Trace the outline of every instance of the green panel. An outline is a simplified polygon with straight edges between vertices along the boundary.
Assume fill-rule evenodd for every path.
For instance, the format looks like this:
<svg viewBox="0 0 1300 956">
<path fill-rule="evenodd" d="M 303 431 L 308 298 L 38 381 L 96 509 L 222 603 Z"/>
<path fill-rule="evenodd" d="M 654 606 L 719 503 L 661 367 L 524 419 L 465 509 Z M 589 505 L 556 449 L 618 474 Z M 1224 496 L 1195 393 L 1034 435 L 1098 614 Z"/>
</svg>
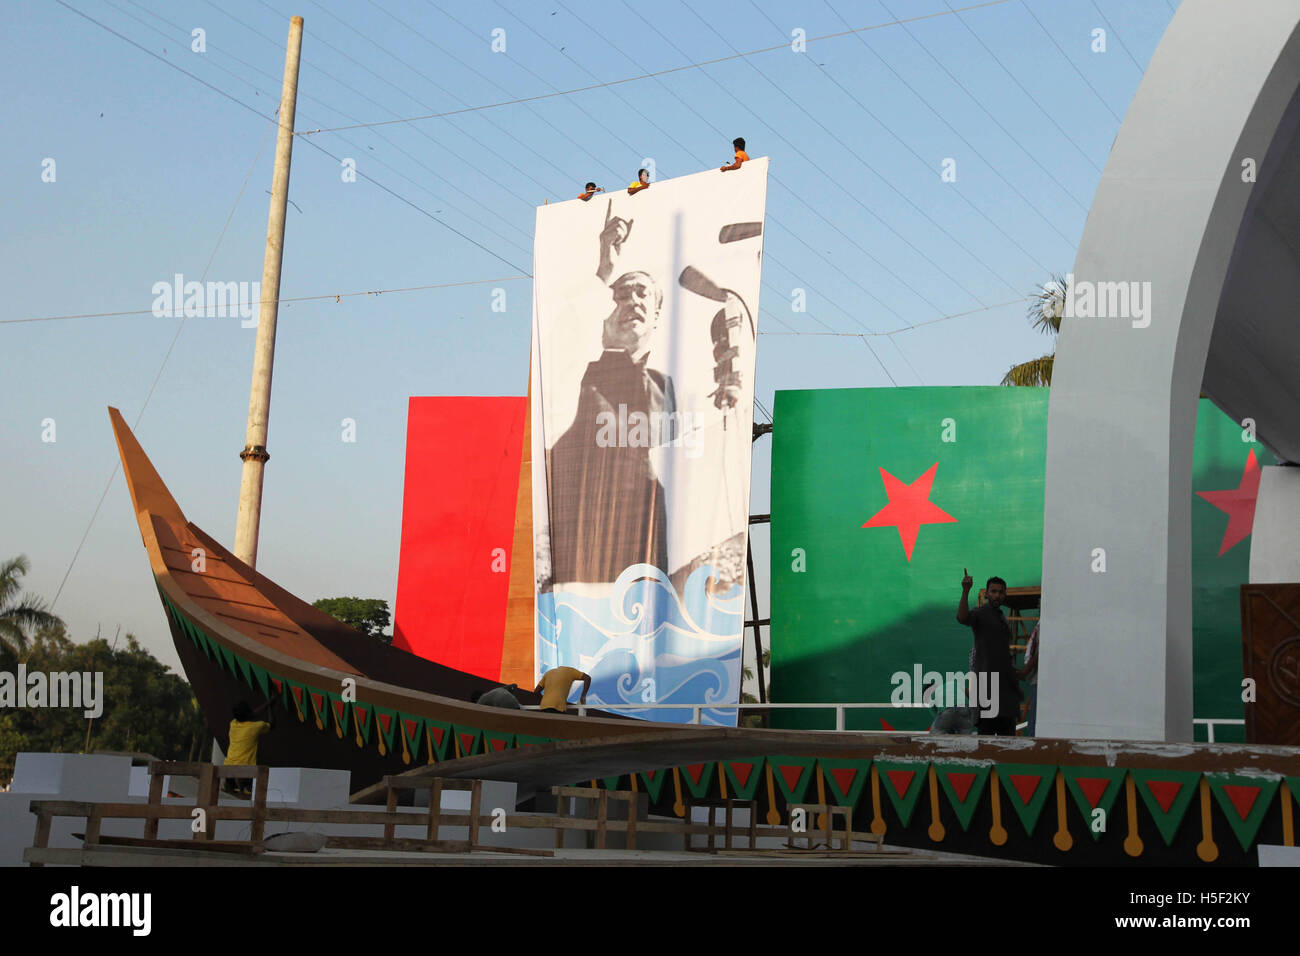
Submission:
<svg viewBox="0 0 1300 956">
<path fill-rule="evenodd" d="M 777 702 L 890 702 L 895 672 L 966 670 L 971 633 L 955 621 L 963 566 L 981 583 L 998 574 L 1014 587 L 1039 584 L 1047 391 L 989 387 L 790 391 L 777 393 L 772 472 L 772 697 Z M 889 503 L 881 468 L 902 483 L 912 485 L 936 464 L 928 501 L 957 521 L 921 525 L 909 561 L 896 527 L 862 527 Z M 935 714 L 929 708 L 847 712 L 847 729 L 876 729 L 882 717 L 898 730 L 925 730 Z M 781 726 L 827 727 L 825 714 L 775 711 Z M 944 442 L 945 420 L 951 420 L 953 441 Z"/>
<path fill-rule="evenodd" d="M 424 729 L 424 719 L 417 715 L 406 713 L 398 713 L 399 726 L 406 746 L 406 751 L 410 759 L 404 762 L 413 763 L 418 763 L 425 752 L 426 747 Z"/>
<path fill-rule="evenodd" d="M 481 735 L 481 729 L 453 724 L 453 730 L 455 737 L 455 743 L 460 757 L 471 756 L 482 752 Z M 457 751 L 452 750 L 453 754 Z"/>
<path fill-rule="evenodd" d="M 771 500 L 771 686 L 773 702 L 890 702 L 896 673 L 911 674 L 916 666 L 945 675 L 966 670 L 971 632 L 954 621 L 963 567 L 968 569 L 979 588 L 993 574 L 1015 587 L 1041 583 L 1042 514 L 1048 389 L 991 387 L 920 387 L 783 391 L 776 393 Z M 1197 718 L 1241 719 L 1241 648 L 1239 587 L 1248 577 L 1249 537 L 1220 555 L 1229 516 L 1199 494 L 1191 495 L 1193 577 L 1194 709 Z M 1236 489 L 1252 448 L 1260 466 L 1274 463 L 1260 445 L 1242 442 L 1242 429 L 1207 400 L 1200 400 L 1195 443 L 1193 492 Z M 920 525 L 909 561 L 896 527 L 862 527 L 890 503 L 881 469 L 906 486 L 914 484 L 934 466 L 927 502 L 956 520 Z M 884 708 L 848 711 L 846 729 L 879 729 L 882 719 L 901 731 L 926 729 L 936 708 Z M 774 711 L 777 726 L 830 729 L 829 711 Z M 1220 724 L 1214 729 L 1217 742 L 1242 741 L 1243 727 Z M 1043 639 L 1046 654 L 1051 646 L 1050 622 Z M 1197 740 L 1206 738 L 1206 725 L 1196 725 Z"/>
</svg>

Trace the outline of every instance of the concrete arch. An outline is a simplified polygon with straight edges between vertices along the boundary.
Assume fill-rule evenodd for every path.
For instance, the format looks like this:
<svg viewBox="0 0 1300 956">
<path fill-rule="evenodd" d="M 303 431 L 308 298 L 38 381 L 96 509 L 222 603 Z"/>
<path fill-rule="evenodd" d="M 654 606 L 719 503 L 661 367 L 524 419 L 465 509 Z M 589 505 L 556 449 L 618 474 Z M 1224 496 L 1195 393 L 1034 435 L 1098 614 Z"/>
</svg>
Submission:
<svg viewBox="0 0 1300 956">
<path fill-rule="evenodd" d="M 1248 4 L 1184 0 L 1153 57 L 1112 148 L 1090 212 L 1074 270 L 1073 311 L 1082 312 L 1084 292 L 1102 292 L 1103 307 L 1122 304 L 1122 293 L 1136 293 L 1126 316 L 1076 315 L 1062 323 L 1049 410 L 1043 562 L 1045 648 L 1040 667 L 1039 735 L 1192 741 L 1191 472 L 1197 397 L 1202 389 L 1232 416 L 1254 418 L 1260 441 L 1284 461 L 1300 461 L 1300 129 L 1300 0 L 1253 0 Z"/>
</svg>

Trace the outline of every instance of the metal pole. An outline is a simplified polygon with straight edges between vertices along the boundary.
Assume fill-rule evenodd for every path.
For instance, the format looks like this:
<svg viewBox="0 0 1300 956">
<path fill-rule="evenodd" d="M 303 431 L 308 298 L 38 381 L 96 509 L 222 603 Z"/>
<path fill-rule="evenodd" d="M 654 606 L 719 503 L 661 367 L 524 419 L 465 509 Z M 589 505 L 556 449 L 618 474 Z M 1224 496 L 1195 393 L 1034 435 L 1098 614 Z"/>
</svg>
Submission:
<svg viewBox="0 0 1300 956">
<path fill-rule="evenodd" d="M 245 447 L 240 455 L 243 463 L 234 554 L 246 564 L 254 568 L 257 555 L 264 468 L 269 456 L 266 451 L 273 362 L 295 112 L 303 18 L 295 15 L 291 20 L 286 54 L 272 187 L 261 290 L 261 302 L 257 332 Z"/>
</svg>

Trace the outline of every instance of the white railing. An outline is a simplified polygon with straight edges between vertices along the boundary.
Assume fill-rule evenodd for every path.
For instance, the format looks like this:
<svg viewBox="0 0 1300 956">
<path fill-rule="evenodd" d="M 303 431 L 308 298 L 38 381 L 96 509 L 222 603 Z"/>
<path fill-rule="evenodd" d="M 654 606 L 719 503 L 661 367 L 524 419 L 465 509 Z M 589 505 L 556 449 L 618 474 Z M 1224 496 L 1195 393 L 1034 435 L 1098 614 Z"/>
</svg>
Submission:
<svg viewBox="0 0 1300 956">
<path fill-rule="evenodd" d="M 588 709 L 607 711 L 637 711 L 659 709 L 692 711 L 692 724 L 700 724 L 703 710 L 743 710 L 747 711 L 812 709 L 817 710 L 835 710 L 835 732 L 845 732 L 845 714 L 847 710 L 856 709 L 894 710 L 907 709 L 930 709 L 932 705 L 917 703 L 766 703 L 693 705 L 689 704 L 641 703 L 642 704 L 592 705 L 570 704 L 571 710 L 584 717 Z M 1207 743 L 1215 743 L 1215 725 L 1244 725 L 1244 718 L 1194 718 L 1194 724 L 1207 725 Z M 852 732 L 881 734 L 898 733 L 924 733 L 928 731 L 877 731 L 866 730 Z M 524 710 L 540 710 L 540 705 L 523 705 Z M 1027 727 L 1027 723 L 1019 723 L 1017 730 Z"/>
</svg>

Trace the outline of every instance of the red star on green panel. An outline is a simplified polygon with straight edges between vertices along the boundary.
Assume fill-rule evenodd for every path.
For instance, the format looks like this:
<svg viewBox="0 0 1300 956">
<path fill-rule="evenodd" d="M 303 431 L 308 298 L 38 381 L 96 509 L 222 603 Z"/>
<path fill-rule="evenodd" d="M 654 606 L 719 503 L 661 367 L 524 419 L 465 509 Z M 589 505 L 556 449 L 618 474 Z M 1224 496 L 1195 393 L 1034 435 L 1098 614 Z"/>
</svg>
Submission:
<svg viewBox="0 0 1300 956">
<path fill-rule="evenodd" d="M 929 523 L 956 523 L 956 519 L 929 501 L 938 461 L 922 475 L 909 485 L 902 482 L 882 468 L 880 470 L 889 503 L 869 519 L 862 528 L 896 526 L 908 562 L 910 561 L 920 526 Z"/>
<path fill-rule="evenodd" d="M 1218 491 L 1196 492 L 1199 496 L 1229 515 L 1229 520 L 1218 554 L 1222 555 L 1251 534 L 1261 476 L 1261 472 L 1253 450 L 1250 450 L 1238 488 Z"/>
</svg>

